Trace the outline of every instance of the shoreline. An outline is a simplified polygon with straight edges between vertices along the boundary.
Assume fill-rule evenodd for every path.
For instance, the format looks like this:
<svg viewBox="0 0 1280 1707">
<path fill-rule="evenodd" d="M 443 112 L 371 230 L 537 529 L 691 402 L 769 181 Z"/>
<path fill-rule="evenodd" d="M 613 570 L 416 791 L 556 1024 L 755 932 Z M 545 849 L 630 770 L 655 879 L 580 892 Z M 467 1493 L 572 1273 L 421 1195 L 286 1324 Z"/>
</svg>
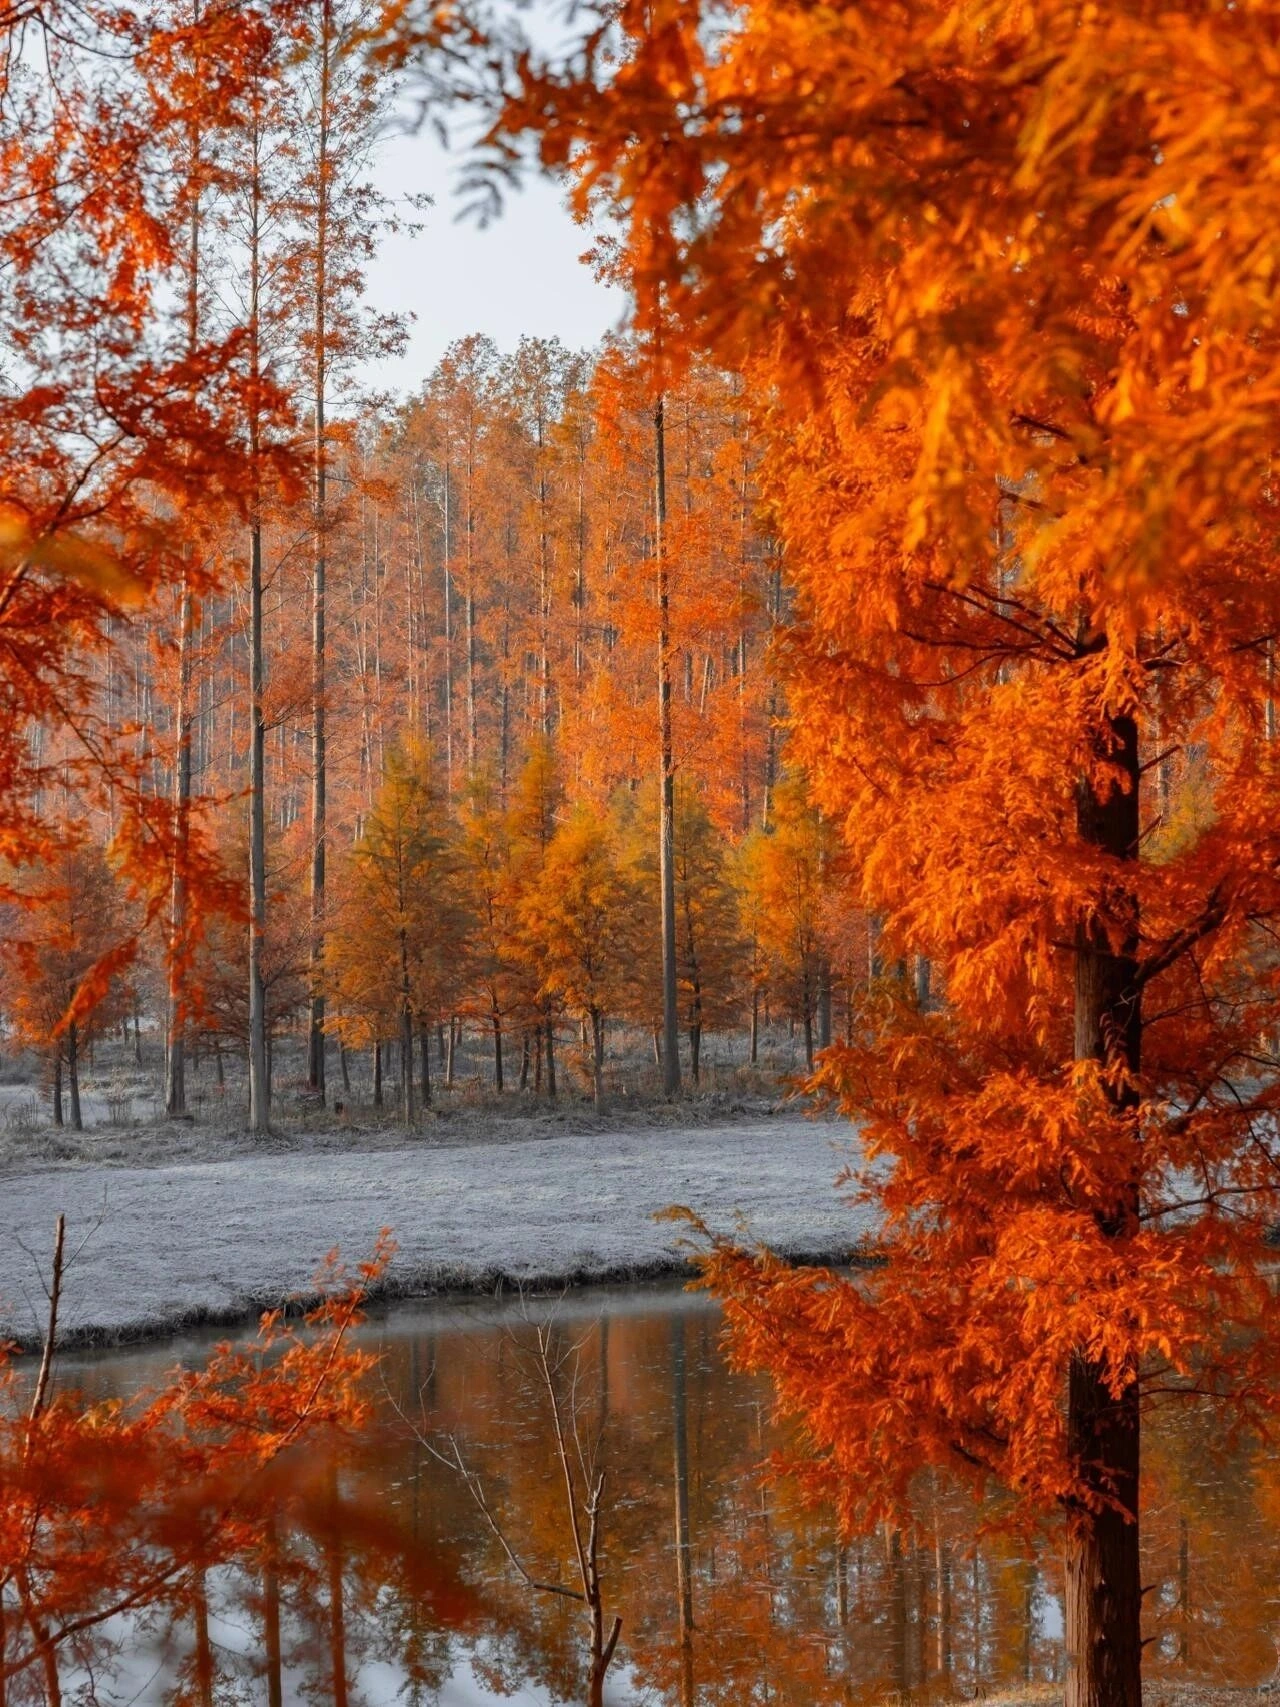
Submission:
<svg viewBox="0 0 1280 1707">
<path fill-rule="evenodd" d="M 0 1230 L 0 1338 L 29 1352 L 43 1341 L 45 1266 L 55 1216 L 66 1212 L 68 1257 L 59 1344 L 68 1350 L 124 1346 L 207 1328 L 252 1326 L 264 1310 L 317 1299 L 316 1275 L 335 1246 L 352 1265 L 370 1253 L 381 1229 L 390 1228 L 398 1247 L 388 1274 L 370 1294 L 371 1305 L 409 1298 L 532 1292 L 678 1276 L 689 1269 L 688 1235 L 653 1217 L 671 1204 L 687 1204 L 712 1226 L 797 1260 L 852 1260 L 872 1229 L 867 1210 L 844 1202 L 833 1183 L 857 1147 L 851 1127 L 841 1120 L 751 1117 L 731 1123 L 649 1126 L 515 1138 L 502 1133 L 456 1145 L 408 1144 L 338 1149 L 325 1139 L 257 1153 L 126 1166 L 66 1165 L 11 1172 L 4 1178 L 7 1214 Z"/>
</svg>

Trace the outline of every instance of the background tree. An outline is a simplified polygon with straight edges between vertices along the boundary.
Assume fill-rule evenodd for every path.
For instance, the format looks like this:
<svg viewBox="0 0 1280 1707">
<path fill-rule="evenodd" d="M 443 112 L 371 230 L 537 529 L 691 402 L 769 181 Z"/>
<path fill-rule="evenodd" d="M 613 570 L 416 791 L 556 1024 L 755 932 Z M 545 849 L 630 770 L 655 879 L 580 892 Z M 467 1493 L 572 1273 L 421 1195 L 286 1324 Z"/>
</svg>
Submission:
<svg viewBox="0 0 1280 1707">
<path fill-rule="evenodd" d="M 382 1039 L 378 1022 L 392 1019 L 399 1044 L 401 1115 L 407 1124 L 414 1118 L 413 1041 L 453 1005 L 464 977 L 464 956 L 469 923 L 464 907 L 458 851 L 424 750 L 410 746 L 391 750 L 379 798 L 351 855 L 344 888 L 343 930 L 331 956 L 330 973 L 340 1015 L 357 1016 L 372 1028 L 375 1045 Z"/>
<path fill-rule="evenodd" d="M 637 893 L 635 882 L 623 866 L 615 834 L 607 823 L 580 809 L 559 827 L 549 843 L 537 886 L 525 896 L 522 912 L 524 932 L 543 974 L 543 990 L 579 1017 L 589 1029 L 593 1098 L 599 1109 L 604 1103 L 603 1072 L 606 1018 L 626 1011 L 631 996 L 638 948 L 635 920 Z"/>
</svg>

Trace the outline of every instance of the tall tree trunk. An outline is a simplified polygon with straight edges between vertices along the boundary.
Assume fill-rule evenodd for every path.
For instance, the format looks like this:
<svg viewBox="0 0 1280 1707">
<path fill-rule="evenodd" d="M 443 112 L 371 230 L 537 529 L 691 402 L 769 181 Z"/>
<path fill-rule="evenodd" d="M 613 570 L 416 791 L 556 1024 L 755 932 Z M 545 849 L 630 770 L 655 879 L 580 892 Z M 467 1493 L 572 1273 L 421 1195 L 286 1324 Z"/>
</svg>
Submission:
<svg viewBox="0 0 1280 1707">
<path fill-rule="evenodd" d="M 501 1095 L 504 1090 L 503 1061 L 503 1039 L 501 1015 L 496 1006 L 492 1010 L 492 1025 L 494 1052 L 495 1091 Z"/>
<path fill-rule="evenodd" d="M 663 1004 L 663 1089 L 666 1096 L 676 1095 L 681 1088 L 676 943 L 676 915 L 674 861 L 674 764 L 672 727 L 670 638 L 670 595 L 666 540 L 667 502 L 666 478 L 665 399 L 660 395 L 654 413 L 655 455 L 655 549 L 657 565 L 659 624 L 658 647 L 658 678 L 660 773 L 659 852 L 662 990 Z"/>
<path fill-rule="evenodd" d="M 373 1099 L 375 1108 L 381 1109 L 383 1105 L 382 1050 L 380 1040 L 374 1042 L 372 1059 L 373 1067 Z"/>
<path fill-rule="evenodd" d="M 313 268 L 313 374 L 314 396 L 313 475 L 312 702 L 312 776 L 311 809 L 309 1086 L 320 1095 L 326 1094 L 323 968 L 325 933 L 326 745 L 326 517 L 327 259 L 331 161 L 329 148 L 331 61 L 333 50 L 331 0 L 320 0 L 320 82 L 317 101 L 315 248 Z"/>
<path fill-rule="evenodd" d="M 172 866 L 167 977 L 167 1029 L 165 1107 L 167 1117 L 178 1117 L 186 1114 L 185 1053 L 186 1011 L 186 949 L 188 902 L 186 872 L 189 835 L 192 774 L 192 720 L 190 707 L 193 600 L 185 571 L 180 595 L 178 688 L 176 716 L 178 730 L 174 785 L 174 854 Z"/>
<path fill-rule="evenodd" d="M 249 545 L 250 757 L 249 896 L 249 1123 L 252 1133 L 265 1136 L 269 1129 L 270 1090 L 267 1054 L 264 970 L 263 964 L 266 922 L 264 664 L 263 659 L 263 548 L 259 481 L 260 423 L 257 390 L 260 379 L 261 195 L 261 115 L 255 111 L 252 141 L 254 154 L 250 190 L 249 275 L 249 309 L 248 322 L 252 387 L 249 408 L 249 447 L 254 486 Z"/>
<path fill-rule="evenodd" d="M 1139 1400 L 1136 1370 L 1115 1369 L 1082 1349 L 1072 1359 L 1067 1384 L 1067 1447 L 1086 1496 L 1067 1514 L 1066 1593 L 1067 1707 L 1141 1707 L 1141 1595 L 1139 1553 Z M 1122 1169 L 1115 1201 L 1096 1213 L 1098 1232 L 1120 1245 L 1138 1232 L 1137 1074 L 1141 1059 L 1142 1025 L 1137 958 L 1138 922 L 1136 902 L 1120 888 L 1122 917 L 1092 918 L 1079 927 L 1075 952 L 1075 1059 L 1103 1066 L 1103 1092 L 1121 1130 L 1116 1142 L 1131 1150 L 1131 1166 Z M 1105 788 L 1092 778 L 1081 779 L 1077 792 L 1077 826 L 1083 842 L 1119 863 L 1136 862 L 1139 845 L 1139 763 L 1137 726 L 1130 716 L 1107 718 L 1098 757 L 1119 773 L 1119 781 Z"/>
<path fill-rule="evenodd" d="M 54 1045 L 52 1083 L 52 1110 L 55 1127 L 62 1127 L 64 1123 L 63 1084 L 63 1061 L 61 1040 Z"/>
</svg>

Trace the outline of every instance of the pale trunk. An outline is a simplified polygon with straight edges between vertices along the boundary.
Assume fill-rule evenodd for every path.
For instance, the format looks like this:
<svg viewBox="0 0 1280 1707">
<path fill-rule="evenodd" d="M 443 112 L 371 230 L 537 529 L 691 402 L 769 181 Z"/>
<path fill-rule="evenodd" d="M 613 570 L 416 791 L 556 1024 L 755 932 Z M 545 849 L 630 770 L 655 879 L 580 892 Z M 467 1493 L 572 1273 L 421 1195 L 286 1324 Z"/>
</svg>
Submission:
<svg viewBox="0 0 1280 1707">
<path fill-rule="evenodd" d="M 659 632 L 658 641 L 658 683 L 660 755 L 660 808 L 659 841 L 663 1034 L 662 1066 L 664 1095 L 673 1096 L 681 1087 L 679 1048 L 674 861 L 674 773 L 670 666 L 669 581 L 665 539 L 667 512 L 664 399 L 660 398 L 655 409 L 655 541 L 658 579 Z"/>
<path fill-rule="evenodd" d="M 249 1123 L 252 1133 L 265 1136 L 269 1129 L 270 1092 L 267 1055 L 264 974 L 263 967 L 266 919 L 264 676 L 263 653 L 263 559 L 258 467 L 260 449 L 257 387 L 260 371 L 259 292 L 261 284 L 259 138 L 255 131 L 250 230 L 250 303 L 249 326 L 252 391 L 250 406 L 250 451 L 254 489 L 249 548 L 250 756 L 249 892 Z"/>
<path fill-rule="evenodd" d="M 314 554 L 312 605 L 312 721 L 310 1015 L 309 1040 L 309 1086 L 322 1097 L 325 1093 L 325 1056 L 323 967 L 325 936 L 326 736 L 325 711 L 326 675 L 326 457 L 325 453 L 327 262 L 328 229 L 331 20 L 329 0 L 322 0 L 320 84 L 318 100 L 318 145 L 314 280 L 314 426 L 313 449 L 314 508 L 313 516 Z"/>
</svg>

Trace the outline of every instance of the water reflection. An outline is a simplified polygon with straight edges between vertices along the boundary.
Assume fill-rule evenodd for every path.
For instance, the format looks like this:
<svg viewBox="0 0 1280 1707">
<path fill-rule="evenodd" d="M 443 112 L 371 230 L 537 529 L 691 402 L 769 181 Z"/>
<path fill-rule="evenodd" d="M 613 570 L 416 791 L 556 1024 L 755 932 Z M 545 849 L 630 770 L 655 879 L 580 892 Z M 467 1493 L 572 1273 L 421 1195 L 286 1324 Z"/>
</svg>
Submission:
<svg viewBox="0 0 1280 1707">
<path fill-rule="evenodd" d="M 551 1332 L 558 1394 L 586 1455 L 596 1448 L 608 1478 L 601 1555 L 606 1612 L 625 1621 L 617 1658 L 606 1679 L 605 1702 L 677 1707 L 877 1702 L 892 1691 L 932 1699 L 1057 1678 L 1061 1664 L 1061 1571 L 1054 1547 L 980 1535 L 971 1504 L 933 1477 L 919 1487 L 917 1530 L 839 1543 L 829 1521 L 758 1471 L 774 1445 L 765 1384 L 727 1372 L 717 1350 L 718 1318 L 705 1301 L 658 1289 L 560 1300 Z M 358 1450 L 306 1470 L 325 1479 L 304 1533 L 283 1505 L 266 1549 L 251 1565 L 211 1567 L 176 1620 L 117 1628 L 66 1683 L 99 1699 L 191 1705 L 263 1700 L 271 1707 L 333 1702 L 333 1707 L 478 1707 L 501 1699 L 544 1704 L 585 1700 L 588 1656 L 581 1605 L 525 1586 L 462 1476 L 441 1467 L 430 1446 L 456 1441 L 508 1543 L 534 1577 L 570 1588 L 580 1581 L 549 1411 L 520 1307 L 468 1304 L 398 1310 L 366 1330 L 381 1347 L 384 1388 L 377 1427 Z M 1186 1414 L 1151 1431 L 1145 1463 L 1148 1675 L 1258 1686 L 1277 1666 L 1280 1479 L 1270 1458 L 1242 1447 L 1215 1461 L 1211 1418 Z M 156 1378 L 162 1354 L 81 1362 L 66 1375 L 96 1395 Z"/>
</svg>

